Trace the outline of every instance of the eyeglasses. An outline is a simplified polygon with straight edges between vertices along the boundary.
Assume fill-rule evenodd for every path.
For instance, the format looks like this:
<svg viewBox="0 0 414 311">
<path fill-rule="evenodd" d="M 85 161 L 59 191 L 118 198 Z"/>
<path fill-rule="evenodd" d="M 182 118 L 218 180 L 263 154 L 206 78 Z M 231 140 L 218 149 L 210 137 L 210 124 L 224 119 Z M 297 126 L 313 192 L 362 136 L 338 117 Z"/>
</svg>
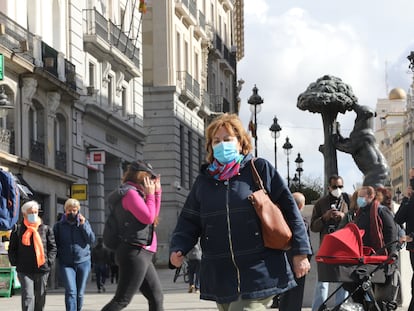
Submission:
<svg viewBox="0 0 414 311">
<path fill-rule="evenodd" d="M 331 185 L 330 187 L 333 189 L 337 189 L 337 188 L 341 189 L 345 186 L 341 185 Z"/>
</svg>

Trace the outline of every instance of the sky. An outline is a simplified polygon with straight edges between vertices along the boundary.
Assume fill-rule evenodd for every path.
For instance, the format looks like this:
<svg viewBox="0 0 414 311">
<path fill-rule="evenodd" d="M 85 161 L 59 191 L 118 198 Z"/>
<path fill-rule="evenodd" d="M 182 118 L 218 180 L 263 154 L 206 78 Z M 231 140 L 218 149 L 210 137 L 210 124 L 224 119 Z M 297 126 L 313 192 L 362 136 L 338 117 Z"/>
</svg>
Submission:
<svg viewBox="0 0 414 311">
<path fill-rule="evenodd" d="M 248 102 L 255 84 L 259 90 L 258 94 L 265 100 L 257 116 L 258 132 L 257 148 L 259 157 L 265 158 L 274 164 L 274 140 L 269 129 L 275 115 L 282 129 L 277 140 L 277 168 L 282 177 L 287 178 L 287 158 L 282 147 L 287 136 L 293 146 L 292 152 L 289 157 L 290 179 L 295 175 L 296 165 L 294 161 L 299 152 L 304 161 L 303 166 L 302 180 L 315 180 L 323 183 L 324 158 L 318 149 L 324 140 L 321 115 L 299 110 L 296 106 L 298 97 L 313 82 L 325 75 L 334 75 L 351 87 L 360 104 L 375 108 L 378 99 L 387 98 L 390 90 L 398 86 L 408 92 L 413 78 L 407 57 L 414 48 L 414 20 L 411 15 L 414 10 L 414 0 L 367 0 L 363 1 L 349 0 L 345 1 L 301 0 L 245 0 L 244 18 L 245 55 L 238 65 L 238 79 L 244 80 L 240 94 L 241 101 L 240 116 L 246 128 L 252 116 Z M 338 151 L 338 172 L 344 179 L 345 190 L 351 194 L 364 178 L 350 155 Z M 348 136 L 354 124 L 355 116 L 353 112 L 338 115 L 343 137 Z"/>
</svg>

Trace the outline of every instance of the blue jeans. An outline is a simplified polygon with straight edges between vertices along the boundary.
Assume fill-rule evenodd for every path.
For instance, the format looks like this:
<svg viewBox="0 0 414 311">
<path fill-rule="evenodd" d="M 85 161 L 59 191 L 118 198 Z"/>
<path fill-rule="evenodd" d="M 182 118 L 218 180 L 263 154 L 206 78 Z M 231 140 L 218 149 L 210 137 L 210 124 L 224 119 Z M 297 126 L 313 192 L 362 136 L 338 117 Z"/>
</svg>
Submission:
<svg viewBox="0 0 414 311">
<path fill-rule="evenodd" d="M 318 311 L 319 307 L 323 304 L 328 297 L 329 286 L 330 282 L 321 282 L 317 281 L 315 288 L 314 294 L 314 298 L 312 304 L 312 311 Z M 339 305 L 340 304 L 344 301 L 348 294 L 348 293 L 345 289 L 341 288 L 336 292 L 335 297 L 335 305 Z M 342 284 L 343 283 L 332 283 L 335 287 L 336 288 Z"/>
<path fill-rule="evenodd" d="M 62 279 L 65 289 L 65 299 L 66 311 L 79 311 L 82 309 L 84 294 L 88 277 L 91 269 L 91 264 L 90 259 L 86 261 L 78 264 L 70 265 L 60 265 L 60 275 Z"/>
</svg>

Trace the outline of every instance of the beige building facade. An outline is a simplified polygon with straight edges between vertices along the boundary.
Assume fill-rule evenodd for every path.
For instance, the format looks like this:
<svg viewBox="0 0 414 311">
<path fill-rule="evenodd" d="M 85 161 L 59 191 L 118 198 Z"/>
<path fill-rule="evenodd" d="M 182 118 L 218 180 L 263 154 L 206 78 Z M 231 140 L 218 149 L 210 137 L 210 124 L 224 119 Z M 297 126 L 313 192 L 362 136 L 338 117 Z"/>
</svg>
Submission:
<svg viewBox="0 0 414 311">
<path fill-rule="evenodd" d="M 177 218 L 201 165 L 205 160 L 204 131 L 211 119 L 222 113 L 239 113 L 237 69 L 237 63 L 244 55 L 244 46 L 243 1 L 213 0 L 167 0 L 165 1 L 152 1 L 149 5 L 142 24 L 144 121 L 148 134 L 144 148 L 144 156 L 162 174 L 163 196 L 160 218 L 160 224 L 157 229 L 158 243 L 157 262 L 168 263 L 168 247 L 170 236 L 175 226 Z"/>
</svg>

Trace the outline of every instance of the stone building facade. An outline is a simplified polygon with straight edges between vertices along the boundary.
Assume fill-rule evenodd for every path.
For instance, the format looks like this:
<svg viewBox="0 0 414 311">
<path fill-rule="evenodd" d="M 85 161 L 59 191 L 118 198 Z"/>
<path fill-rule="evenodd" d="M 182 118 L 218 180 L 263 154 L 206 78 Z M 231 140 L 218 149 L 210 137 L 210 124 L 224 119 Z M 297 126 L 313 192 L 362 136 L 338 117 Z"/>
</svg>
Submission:
<svg viewBox="0 0 414 311">
<path fill-rule="evenodd" d="M 73 194 L 74 185 L 80 190 L 82 210 L 91 223 L 97 236 L 102 234 L 104 220 L 108 213 L 105 202 L 106 195 L 119 184 L 126 164 L 136 159 L 148 160 L 162 176 L 163 198 L 160 224 L 158 228 L 159 253 L 156 260 L 160 264 L 166 264 L 169 237 L 186 196 L 204 159 L 204 129 L 213 117 L 224 112 L 238 113 L 237 62 L 244 56 L 243 0 L 187 0 L 145 1 L 147 7 L 139 9 L 139 0 L 90 0 L 86 1 L 66 0 L 5 0 L 0 2 L 0 53 L 4 58 L 4 78 L 0 82 L 0 167 L 14 173 L 32 194 L 27 197 L 40 201 L 44 221 L 52 225 L 63 210 L 64 201 Z"/>
</svg>

